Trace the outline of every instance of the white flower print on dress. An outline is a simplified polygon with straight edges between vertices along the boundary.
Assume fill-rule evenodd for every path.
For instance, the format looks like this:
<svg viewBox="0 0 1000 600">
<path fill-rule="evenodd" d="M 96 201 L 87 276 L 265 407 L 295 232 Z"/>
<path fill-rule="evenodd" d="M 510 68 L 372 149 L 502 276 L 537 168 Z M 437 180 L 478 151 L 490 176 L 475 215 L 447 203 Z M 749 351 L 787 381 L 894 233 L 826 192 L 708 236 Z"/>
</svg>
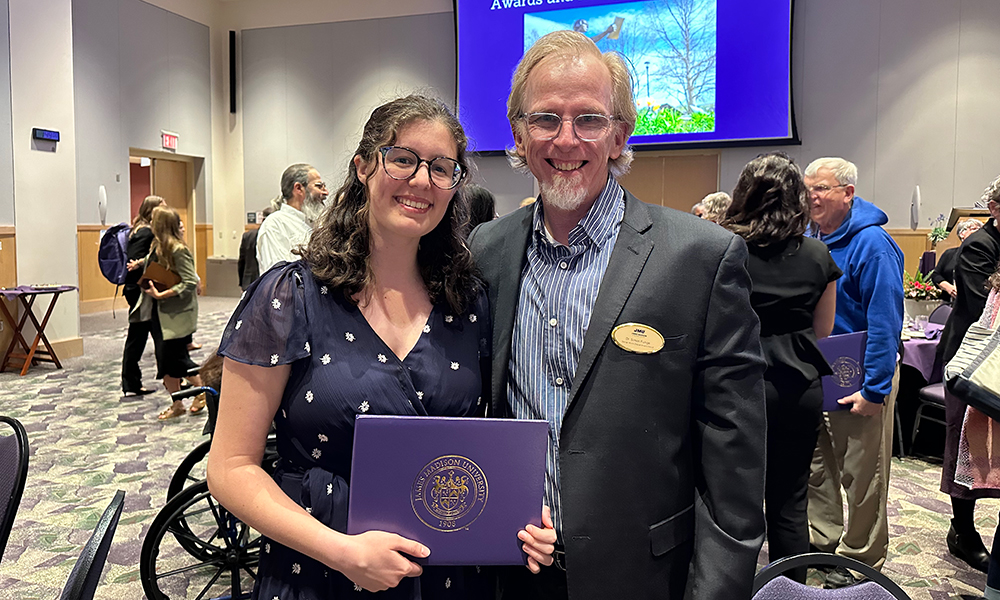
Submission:
<svg viewBox="0 0 1000 600">
<path fill-rule="evenodd" d="M 286 419 L 287 419 L 287 414 L 285 410 L 283 408 L 282 411 L 282 417 Z"/>
<path fill-rule="evenodd" d="M 354 591 L 359 592 L 363 591 L 363 588 L 359 585 L 356 582 L 354 585 Z"/>
<path fill-rule="evenodd" d="M 477 322 L 478 317 L 477 316 L 475 313 L 471 313 L 469 316 L 469 320 L 472 324 L 473 323 Z"/>
<path fill-rule="evenodd" d="M 460 367 L 459 363 L 457 362 L 451 362 L 450 367 L 452 370 L 456 370 L 457 371 Z"/>
<path fill-rule="evenodd" d="M 271 303 L 272 307 L 276 310 L 280 310 L 281 306 L 281 302 L 278 298 L 274 298 Z"/>
<path fill-rule="evenodd" d="M 324 442 L 324 443 L 328 441 L 328 437 L 324 434 L 323 435 L 322 433 L 317 436 L 320 442 Z"/>
<path fill-rule="evenodd" d="M 321 361 L 323 365 L 327 365 L 331 362 L 331 358 L 329 354 L 325 354 L 321 357 Z"/>
<path fill-rule="evenodd" d="M 312 512 L 313 512 L 311 507 L 305 507 L 305 509 L 308 514 L 312 514 Z"/>
<path fill-rule="evenodd" d="M 377 358 L 379 362 L 385 364 L 387 361 L 387 357 L 383 354 L 378 354 Z"/>
<path fill-rule="evenodd" d="M 269 554 L 271 550 L 270 544 L 266 542 L 265 547 L 265 553 L 267 553 Z"/>
<path fill-rule="evenodd" d="M 311 349 L 309 341 L 305 342 L 304 349 L 307 353 L 311 352 Z"/>
<path fill-rule="evenodd" d="M 310 390 L 308 391 L 307 391 L 305 395 L 305 399 L 308 403 L 312 403 L 314 399 L 314 395 L 312 391 Z"/>
<path fill-rule="evenodd" d="M 332 483 L 328 483 L 326 487 L 326 491 L 327 495 L 332 495 L 333 490 L 333 486 Z"/>
<path fill-rule="evenodd" d="M 239 330 L 242 324 L 242 320 L 238 320 L 236 323 L 235 328 L 237 330 Z"/>
<path fill-rule="evenodd" d="M 350 332 L 345 332 L 345 339 L 349 342 L 353 342 L 355 339 L 355 335 Z"/>
<path fill-rule="evenodd" d="M 429 324 L 425 324 L 425 325 L 423 328 L 423 333 L 430 333 L 431 329 L 430 325 Z"/>
<path fill-rule="evenodd" d="M 359 410 L 364 413 L 368 412 L 370 408 L 369 402 L 366 400 L 359 405 L 358 410 Z"/>
<path fill-rule="evenodd" d="M 292 566 L 292 570 L 293 574 L 300 574 L 301 572 L 301 567 L 299 563 L 293 563 Z"/>
<path fill-rule="evenodd" d="M 277 354 L 272 354 L 270 358 L 270 361 L 271 365 L 275 365 L 278 363 L 279 359 L 279 355 Z"/>
<path fill-rule="evenodd" d="M 416 394 L 418 398 L 418 399 L 423 400 L 424 396 L 424 392 L 422 391 L 417 391 Z"/>
<path fill-rule="evenodd" d="M 314 448 L 311 453 L 312 457 L 315 459 L 319 459 L 322 455 L 322 451 L 317 448 Z"/>
<path fill-rule="evenodd" d="M 328 286 L 324 285 L 320 287 L 320 293 L 323 295 L 327 295 L 328 293 Z"/>
<path fill-rule="evenodd" d="M 447 315 L 444 317 L 444 321 L 447 323 L 452 323 L 453 321 L 453 316 L 451 315 Z"/>
<path fill-rule="evenodd" d="M 451 585 L 451 579 L 447 577 L 444 584 L 446 589 L 450 589 Z"/>
</svg>

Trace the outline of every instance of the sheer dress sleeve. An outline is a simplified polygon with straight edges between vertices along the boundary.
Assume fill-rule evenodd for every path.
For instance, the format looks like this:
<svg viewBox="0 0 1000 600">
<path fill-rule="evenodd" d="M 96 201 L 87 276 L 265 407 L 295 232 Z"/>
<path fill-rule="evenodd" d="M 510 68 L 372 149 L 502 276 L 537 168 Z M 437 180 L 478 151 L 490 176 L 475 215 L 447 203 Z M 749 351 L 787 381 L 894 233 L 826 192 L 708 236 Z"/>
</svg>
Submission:
<svg viewBox="0 0 1000 600">
<path fill-rule="evenodd" d="M 311 287 L 312 275 L 299 261 L 269 271 L 247 289 L 224 331 L 218 354 L 246 364 L 261 366 L 274 366 L 292 363 L 311 354 L 308 342 L 308 318 L 305 299 L 307 288 Z"/>
</svg>

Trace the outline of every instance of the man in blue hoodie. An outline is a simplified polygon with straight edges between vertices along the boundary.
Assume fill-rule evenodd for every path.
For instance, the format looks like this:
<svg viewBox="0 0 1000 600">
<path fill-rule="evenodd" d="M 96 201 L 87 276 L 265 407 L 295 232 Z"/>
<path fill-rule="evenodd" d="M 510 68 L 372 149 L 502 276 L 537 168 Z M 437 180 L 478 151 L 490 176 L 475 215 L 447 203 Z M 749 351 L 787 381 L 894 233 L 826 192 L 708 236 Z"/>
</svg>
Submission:
<svg viewBox="0 0 1000 600">
<path fill-rule="evenodd" d="M 864 361 L 864 380 L 862 390 L 838 400 L 845 410 L 828 412 L 818 440 L 810 481 L 808 512 L 811 543 L 820 550 L 852 557 L 879 570 L 887 557 L 888 541 L 886 503 L 892 442 L 893 410 L 898 381 L 897 357 L 903 318 L 903 253 L 881 226 L 888 222 L 885 212 L 854 194 L 858 168 L 842 158 L 820 158 L 808 165 L 804 178 L 810 194 L 812 217 L 837 266 L 845 273 L 837 282 L 837 302 L 834 335 L 868 330 Z M 826 575 L 828 588 L 853 583 L 850 573 L 844 570 Z M 842 484 L 847 497 L 848 516 L 845 528 L 841 491 Z"/>
</svg>

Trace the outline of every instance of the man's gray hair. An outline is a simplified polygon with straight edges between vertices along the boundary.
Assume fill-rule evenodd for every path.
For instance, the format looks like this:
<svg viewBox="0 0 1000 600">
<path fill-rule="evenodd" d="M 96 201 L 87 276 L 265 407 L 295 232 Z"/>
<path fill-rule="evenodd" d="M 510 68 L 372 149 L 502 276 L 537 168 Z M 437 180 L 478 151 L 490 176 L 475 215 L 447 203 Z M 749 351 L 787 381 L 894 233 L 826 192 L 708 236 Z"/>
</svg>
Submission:
<svg viewBox="0 0 1000 600">
<path fill-rule="evenodd" d="M 288 201 L 292 196 L 295 184 L 299 183 L 305 188 L 308 184 L 308 176 L 310 171 L 314 170 L 313 166 L 303 163 L 298 163 L 287 167 L 283 173 L 281 179 L 281 195 L 283 200 Z"/>
<path fill-rule="evenodd" d="M 995 179 L 994 179 L 984 191 L 981 197 L 982 208 L 986 206 L 989 202 L 1000 203 L 1000 175 Z"/>
<path fill-rule="evenodd" d="M 836 157 L 824 157 L 812 161 L 806 168 L 804 172 L 804 177 L 815 177 L 820 169 L 826 168 L 831 171 L 834 177 L 839 184 L 856 186 L 857 180 L 857 168 L 855 164 L 842 158 Z"/>
</svg>

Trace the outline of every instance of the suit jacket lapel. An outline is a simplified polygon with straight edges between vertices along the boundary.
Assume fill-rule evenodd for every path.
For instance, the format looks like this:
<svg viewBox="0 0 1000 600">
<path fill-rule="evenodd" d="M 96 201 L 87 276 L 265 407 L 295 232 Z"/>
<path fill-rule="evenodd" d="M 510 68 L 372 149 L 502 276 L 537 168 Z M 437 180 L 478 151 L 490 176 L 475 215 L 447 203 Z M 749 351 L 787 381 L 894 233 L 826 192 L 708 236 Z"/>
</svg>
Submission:
<svg viewBox="0 0 1000 600">
<path fill-rule="evenodd" d="M 530 239 L 533 217 L 533 210 L 525 210 L 523 216 L 515 222 L 510 231 L 498 232 L 503 238 L 503 244 L 499 253 L 490 259 L 495 276 L 491 278 L 496 288 L 491 294 L 494 318 L 493 325 L 493 358 L 492 389 L 493 411 L 496 416 L 505 416 L 507 379 L 511 350 L 512 333 L 517 313 L 521 274 L 526 258 L 527 245 Z"/>
<path fill-rule="evenodd" d="M 571 410 L 596 359 L 629 297 L 653 247 L 653 243 L 643 235 L 653 225 L 648 210 L 645 204 L 625 190 L 625 213 L 619 234 L 600 285 L 598 296 L 593 307 L 573 383 L 573 389 L 567 409 L 567 413 Z"/>
</svg>

